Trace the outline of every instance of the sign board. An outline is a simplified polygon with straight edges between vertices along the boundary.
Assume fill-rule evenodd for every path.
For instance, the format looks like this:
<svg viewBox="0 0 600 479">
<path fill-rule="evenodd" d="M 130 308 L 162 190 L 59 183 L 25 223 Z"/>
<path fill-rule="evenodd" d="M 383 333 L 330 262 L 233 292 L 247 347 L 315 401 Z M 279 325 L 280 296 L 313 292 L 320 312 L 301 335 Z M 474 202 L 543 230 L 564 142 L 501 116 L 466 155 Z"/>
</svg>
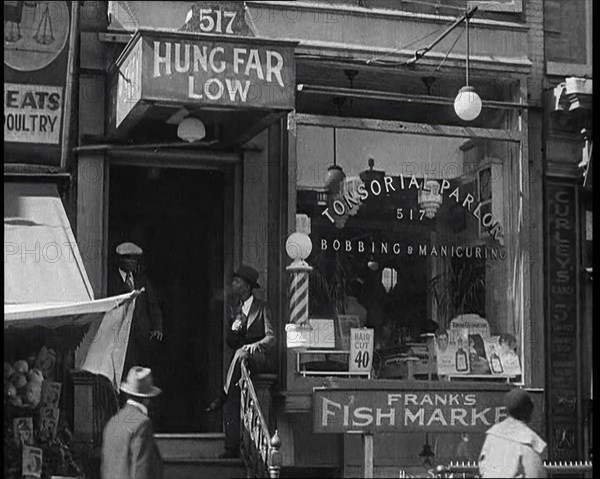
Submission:
<svg viewBox="0 0 600 479">
<path fill-rule="evenodd" d="M 110 129 L 114 132 L 127 126 L 127 122 L 134 122 L 149 105 L 156 103 L 175 106 L 184 105 L 217 109 L 243 108 L 247 109 L 292 110 L 295 104 L 295 74 L 294 43 L 245 37 L 179 32 L 169 32 L 140 29 L 136 33 L 117 61 L 111 73 L 111 109 L 109 117 Z"/>
<path fill-rule="evenodd" d="M 4 113 L 5 163 L 14 163 L 53 166 L 64 166 L 67 154 L 71 97 L 73 84 L 71 74 L 74 61 L 73 34 L 76 28 L 73 14 L 78 10 L 77 2 L 56 1 L 52 2 L 4 2 Z"/>
<path fill-rule="evenodd" d="M 314 319 L 310 318 L 309 322 L 313 329 L 309 334 L 309 342 L 307 347 L 312 348 L 335 348 L 335 327 L 333 319 Z"/>
<path fill-rule="evenodd" d="M 463 314 L 465 315 L 460 315 L 450 321 L 450 329 L 457 329 L 466 328 L 469 335 L 479 334 L 482 338 L 486 338 L 490 337 L 490 329 L 488 321 L 476 314 Z"/>
<path fill-rule="evenodd" d="M 552 181 L 548 181 L 546 190 L 547 218 L 547 302 L 547 370 L 552 372 L 548 375 L 547 390 L 549 429 L 548 433 L 549 457 L 554 460 L 575 460 L 583 455 L 580 429 L 581 406 L 578 396 L 580 377 L 580 358 L 578 315 L 579 282 L 578 263 L 578 207 L 577 203 L 578 185 Z"/>
<path fill-rule="evenodd" d="M 503 395 L 498 391 L 480 391 L 435 389 L 419 391 L 365 389 L 361 390 L 329 389 L 315 389 L 313 400 L 313 433 L 337 433 L 358 432 L 367 433 L 390 432 L 482 432 L 506 417 L 506 408 L 502 405 Z"/>
<path fill-rule="evenodd" d="M 192 32 L 242 36 L 256 36 L 251 26 L 246 20 L 245 3 L 237 1 L 214 1 L 212 2 L 204 1 L 202 2 L 197 2 L 193 5 L 188 13 L 185 24 L 181 30 Z"/>
<path fill-rule="evenodd" d="M 374 340 L 374 329 L 368 328 L 351 328 L 350 335 L 350 344 L 349 367 L 349 372 L 370 372 L 372 367 Z"/>
<path fill-rule="evenodd" d="M 6 142 L 31 143 L 59 145 L 63 110 L 63 88 L 55 86 L 4 83 L 4 137 Z"/>
<path fill-rule="evenodd" d="M 357 315 L 337 315 L 338 333 L 338 349 L 349 351 L 350 349 L 350 337 L 352 328 L 358 328 L 361 326 L 359 318 Z"/>
</svg>

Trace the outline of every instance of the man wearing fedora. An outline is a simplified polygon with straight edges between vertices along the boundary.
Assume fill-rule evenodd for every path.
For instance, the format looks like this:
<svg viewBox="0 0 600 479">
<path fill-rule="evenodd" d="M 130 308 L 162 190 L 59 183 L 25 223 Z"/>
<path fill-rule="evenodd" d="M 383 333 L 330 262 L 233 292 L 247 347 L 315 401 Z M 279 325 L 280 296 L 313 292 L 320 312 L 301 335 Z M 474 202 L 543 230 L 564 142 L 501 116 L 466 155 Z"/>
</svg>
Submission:
<svg viewBox="0 0 600 479">
<path fill-rule="evenodd" d="M 103 436 L 101 464 L 101 479 L 163 479 L 163 465 L 161 456 L 154 439 L 152 424 L 148 413 L 148 409 L 153 399 L 161 393 L 161 389 L 153 385 L 151 369 L 135 366 L 129 372 L 126 381 L 121 384 L 121 389 L 127 396 L 127 401 L 123 408 L 114 416 L 108 422 L 104 429 Z"/>
<path fill-rule="evenodd" d="M 133 314 L 128 346 L 123 370 L 128 371 L 134 364 L 148 367 L 152 366 L 150 362 L 152 347 L 163 339 L 163 323 L 161 311 L 151 283 L 148 279 L 140 270 L 140 266 L 143 250 L 136 244 L 129 242 L 118 244 L 116 250 L 118 261 L 118 270 L 109 283 L 109 295 L 113 296 L 144 288 L 144 292 L 137 297 Z"/>
<path fill-rule="evenodd" d="M 250 371 L 254 373 L 272 371 L 275 366 L 275 350 L 276 336 L 271 320 L 271 314 L 267 303 L 253 296 L 253 289 L 261 288 L 258 282 L 258 272 L 253 268 L 247 265 L 243 265 L 233 274 L 232 285 L 235 306 L 231 310 L 230 326 L 226 340 L 229 347 L 235 352 L 229 367 L 222 394 L 213 401 L 206 410 L 210 412 L 218 409 L 225 405 L 225 451 L 220 457 L 225 458 L 239 457 L 239 430 L 240 426 L 239 409 L 239 389 L 237 385 L 241 375 L 240 367 L 241 361 L 246 360 Z"/>
</svg>

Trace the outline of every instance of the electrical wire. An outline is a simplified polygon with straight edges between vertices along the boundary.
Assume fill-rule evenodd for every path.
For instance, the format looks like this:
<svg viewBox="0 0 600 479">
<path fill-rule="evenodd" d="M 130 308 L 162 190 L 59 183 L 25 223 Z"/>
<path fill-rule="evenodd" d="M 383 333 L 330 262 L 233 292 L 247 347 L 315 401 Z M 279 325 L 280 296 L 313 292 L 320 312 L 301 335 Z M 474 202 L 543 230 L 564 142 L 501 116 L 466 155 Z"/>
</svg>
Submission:
<svg viewBox="0 0 600 479">
<path fill-rule="evenodd" d="M 456 45 L 459 39 L 462 37 L 464 30 L 459 30 L 459 33 L 453 44 L 452 44 L 450 48 L 447 52 L 444 58 L 436 68 L 436 71 L 440 71 L 441 68 L 446 61 L 449 55 L 452 51 Z"/>
<path fill-rule="evenodd" d="M 380 56 L 367 60 L 366 64 L 377 63 L 386 63 L 381 61 L 383 59 L 408 48 L 415 44 L 425 40 L 435 35 L 446 28 L 457 20 L 452 19 L 435 30 L 422 37 L 416 39 L 390 52 Z M 395 60 L 390 63 L 395 64 L 401 63 Z"/>
</svg>

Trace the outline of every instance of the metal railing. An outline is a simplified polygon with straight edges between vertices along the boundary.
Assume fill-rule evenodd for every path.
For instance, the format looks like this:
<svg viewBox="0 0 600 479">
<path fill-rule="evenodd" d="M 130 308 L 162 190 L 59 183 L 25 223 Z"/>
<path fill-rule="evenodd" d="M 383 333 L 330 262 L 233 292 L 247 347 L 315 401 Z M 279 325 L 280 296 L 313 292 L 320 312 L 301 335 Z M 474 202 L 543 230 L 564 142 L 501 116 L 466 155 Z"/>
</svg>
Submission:
<svg viewBox="0 0 600 479">
<path fill-rule="evenodd" d="M 591 461 L 567 461 L 555 462 L 545 461 L 544 465 L 548 474 L 589 474 L 591 478 L 593 466 Z M 436 477 L 442 478 L 459 477 L 479 477 L 479 470 L 477 462 L 451 462 L 447 466 L 439 465 L 436 471 Z"/>
<path fill-rule="evenodd" d="M 245 359 L 241 365 L 240 394 L 240 402 L 241 426 L 240 430 L 241 438 L 240 447 L 248 478 L 280 478 L 282 459 L 280 450 L 281 441 L 277 431 L 271 436 L 266 422 L 253 384 L 248 369 Z"/>
</svg>

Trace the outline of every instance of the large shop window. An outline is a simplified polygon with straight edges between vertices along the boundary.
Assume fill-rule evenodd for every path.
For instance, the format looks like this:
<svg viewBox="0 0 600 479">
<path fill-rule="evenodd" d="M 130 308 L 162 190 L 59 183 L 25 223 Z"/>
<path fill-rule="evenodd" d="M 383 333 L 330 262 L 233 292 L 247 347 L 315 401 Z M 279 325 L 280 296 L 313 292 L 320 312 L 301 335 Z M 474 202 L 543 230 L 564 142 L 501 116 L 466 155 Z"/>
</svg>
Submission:
<svg viewBox="0 0 600 479">
<path fill-rule="evenodd" d="M 443 137 L 303 125 L 299 125 L 297 132 L 297 204 L 298 224 L 308 224 L 313 247 L 308 263 L 314 268 L 310 275 L 309 314 L 311 318 L 334 318 L 336 322 L 336 341 L 343 342 L 343 322 L 340 317 L 357 316 L 356 324 L 374 329 L 375 377 L 407 377 L 405 358 L 414 358 L 410 374 L 430 379 L 468 376 L 474 379 L 519 380 L 522 373 L 522 333 L 525 317 L 525 253 L 521 239 L 523 216 L 523 179 L 519 143 L 479 138 Z M 329 168 L 336 163 L 338 170 Z"/>
</svg>

